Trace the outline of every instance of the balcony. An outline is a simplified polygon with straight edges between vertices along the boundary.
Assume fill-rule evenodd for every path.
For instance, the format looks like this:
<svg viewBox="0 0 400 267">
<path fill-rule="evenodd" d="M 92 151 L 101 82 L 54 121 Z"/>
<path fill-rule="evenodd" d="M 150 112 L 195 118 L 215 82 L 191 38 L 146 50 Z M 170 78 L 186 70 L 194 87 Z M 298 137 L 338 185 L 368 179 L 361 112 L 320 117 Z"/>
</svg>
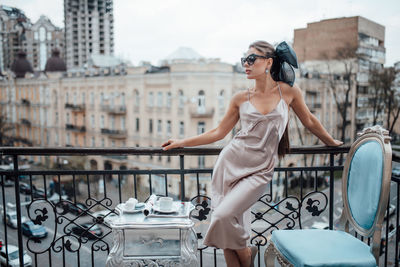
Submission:
<svg viewBox="0 0 400 267">
<path fill-rule="evenodd" d="M 24 249 L 31 258 L 33 266 L 66 266 L 64 257 L 68 255 L 68 262 L 74 266 L 104 266 L 113 243 L 113 235 L 109 226 L 102 217 L 96 217 L 93 212 L 100 211 L 110 212 L 106 216 L 111 216 L 117 204 L 124 202 L 131 196 L 143 201 L 151 194 L 168 195 L 177 200 L 191 201 L 197 208 L 192 214 L 192 219 L 196 225 L 202 226 L 195 228 L 198 239 L 197 255 L 201 267 L 224 266 L 222 250 L 204 247 L 202 241 L 210 219 L 209 209 L 210 199 L 203 185 L 211 181 L 212 169 L 185 169 L 185 159 L 193 155 L 216 156 L 221 152 L 222 147 L 202 148 L 183 148 L 166 151 L 149 148 L 46 148 L 0 147 L 0 154 L 13 156 L 15 171 L 0 170 L 1 185 L 0 198 L 1 209 L 4 214 L 16 214 L 16 231 L 5 223 L 0 225 L 0 237 L 5 245 L 14 245 Z M 277 167 L 273 170 L 278 174 L 263 196 L 252 208 L 252 231 L 251 242 L 259 247 L 260 253 L 254 266 L 264 266 L 263 253 L 269 242 L 271 231 L 275 229 L 304 229 L 312 227 L 315 222 L 324 222 L 330 229 L 334 228 L 341 205 L 340 177 L 343 166 L 335 165 L 335 154 L 348 152 L 349 146 L 336 148 L 321 146 L 312 147 L 292 147 L 290 154 L 326 154 L 330 162 L 327 166 L 295 167 Z M 57 169 L 47 170 L 40 166 L 32 170 L 21 170 L 17 167 L 22 165 L 22 156 L 33 156 L 78 158 L 82 160 L 82 155 L 101 156 L 149 155 L 179 157 L 181 168 L 171 169 L 133 169 L 117 170 L 112 166 L 91 170 L 80 169 L 72 170 L 60 164 Z M 400 233 L 394 225 L 398 225 L 400 188 L 400 177 L 392 176 L 390 204 L 387 210 L 387 216 L 383 224 L 382 238 L 386 240 L 381 255 L 382 266 L 394 266 L 398 258 L 398 244 L 395 240 L 400 240 Z M 25 217 L 41 223 L 48 231 L 48 236 L 41 239 L 23 237 L 21 222 Z M 91 222 L 102 230 L 102 234 L 92 239 L 85 238 L 71 231 L 71 227 L 81 222 Z M 394 151 L 393 164 L 400 164 L 400 158 Z M 173 191 L 167 184 L 178 183 L 178 190 Z M 278 200 L 274 197 L 278 191 L 282 193 L 282 198 Z M 34 185 L 36 189 L 27 192 L 26 187 Z M 199 216 L 201 212 L 205 217 Z"/>
<path fill-rule="evenodd" d="M 65 106 L 65 108 L 71 109 L 74 112 L 85 112 L 85 104 L 76 104 L 66 103 Z"/>
<path fill-rule="evenodd" d="M 21 124 L 25 125 L 29 127 L 31 127 L 31 121 L 27 119 L 23 118 L 21 120 Z"/>
<path fill-rule="evenodd" d="M 128 138 L 127 137 L 127 131 L 125 130 L 115 130 L 106 128 L 102 128 L 101 131 L 102 134 L 105 134 L 109 136 L 109 138 L 122 139 Z"/>
<path fill-rule="evenodd" d="M 22 98 L 21 100 L 21 104 L 26 106 L 30 106 L 30 101 L 28 99 Z"/>
<path fill-rule="evenodd" d="M 211 108 L 201 108 L 192 106 L 191 108 L 190 106 L 190 114 L 192 118 L 212 118 L 214 114 L 215 111 L 213 107 Z"/>
<path fill-rule="evenodd" d="M 108 113 L 108 114 L 113 115 L 125 115 L 126 113 L 126 106 L 123 105 L 119 106 L 101 105 L 101 110 Z"/>
<path fill-rule="evenodd" d="M 66 130 L 70 130 L 76 132 L 86 132 L 86 127 L 84 126 L 78 126 L 71 124 L 66 124 Z"/>
</svg>

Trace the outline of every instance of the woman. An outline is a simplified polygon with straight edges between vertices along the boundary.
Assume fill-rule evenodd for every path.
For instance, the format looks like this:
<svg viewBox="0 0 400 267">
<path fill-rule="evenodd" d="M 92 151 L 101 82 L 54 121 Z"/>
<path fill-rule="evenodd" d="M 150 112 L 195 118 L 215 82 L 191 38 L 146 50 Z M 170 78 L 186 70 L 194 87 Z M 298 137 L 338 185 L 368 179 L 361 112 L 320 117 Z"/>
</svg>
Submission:
<svg viewBox="0 0 400 267">
<path fill-rule="evenodd" d="M 161 145 L 164 150 L 180 147 L 188 147 L 212 143 L 225 137 L 241 118 L 241 129 L 221 152 L 216 161 L 212 177 L 211 207 L 213 211 L 210 225 L 204 240 L 205 245 L 223 249 L 226 262 L 229 267 L 252 266 L 257 251 L 257 247 L 247 247 L 250 234 L 250 207 L 267 191 L 267 186 L 272 178 L 276 156 L 283 157 L 289 146 L 287 127 L 289 107 L 296 113 L 303 125 L 328 146 L 338 146 L 344 143 L 332 138 L 314 115 L 310 112 L 305 103 L 300 89 L 294 82 L 294 73 L 291 65 L 297 68 L 297 58 L 293 50 L 284 41 L 275 48 L 265 41 L 257 41 L 250 45 L 246 57 L 242 59 L 242 64 L 246 71 L 247 78 L 256 80 L 253 88 L 237 92 L 232 98 L 227 112 L 218 127 L 197 136 L 183 139 L 171 139 Z"/>
</svg>

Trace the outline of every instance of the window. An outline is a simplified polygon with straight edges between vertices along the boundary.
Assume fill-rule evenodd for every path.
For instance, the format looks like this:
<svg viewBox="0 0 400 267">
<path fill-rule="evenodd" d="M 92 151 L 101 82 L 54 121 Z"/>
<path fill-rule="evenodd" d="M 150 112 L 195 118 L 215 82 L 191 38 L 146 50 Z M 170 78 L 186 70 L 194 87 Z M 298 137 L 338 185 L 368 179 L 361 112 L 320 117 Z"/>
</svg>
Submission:
<svg viewBox="0 0 400 267">
<path fill-rule="evenodd" d="M 67 91 L 65 94 L 65 99 L 66 103 L 69 103 L 69 94 Z"/>
<path fill-rule="evenodd" d="M 91 115 L 91 126 L 94 130 L 95 126 L 95 116 L 93 115 Z"/>
<path fill-rule="evenodd" d="M 111 120 L 111 130 L 114 130 L 115 128 L 115 119 L 113 116 L 109 119 Z"/>
<path fill-rule="evenodd" d="M 73 94 L 73 104 L 76 105 L 77 103 L 77 94 L 75 91 Z"/>
<path fill-rule="evenodd" d="M 115 147 L 115 140 L 112 140 L 111 142 L 111 146 L 114 147 Z"/>
<path fill-rule="evenodd" d="M 171 135 L 171 122 L 169 119 L 167 122 L 167 135 Z"/>
<path fill-rule="evenodd" d="M 66 138 L 66 144 L 69 145 L 70 145 L 70 133 L 67 133 Z"/>
<path fill-rule="evenodd" d="M 161 134 L 162 130 L 162 121 L 160 120 L 158 120 L 157 129 L 158 134 Z"/>
<path fill-rule="evenodd" d="M 104 115 L 101 115 L 100 126 L 101 129 L 105 128 L 105 122 Z"/>
<path fill-rule="evenodd" d="M 157 99 L 157 105 L 158 107 L 162 107 L 163 98 L 163 94 L 162 92 L 158 92 Z"/>
<path fill-rule="evenodd" d="M 55 144 L 58 145 L 59 143 L 59 136 L 57 132 L 55 134 Z"/>
<path fill-rule="evenodd" d="M 139 93 L 136 89 L 134 94 L 135 98 L 135 106 L 140 106 L 140 100 Z"/>
<path fill-rule="evenodd" d="M 223 111 L 224 107 L 224 90 L 221 90 L 219 95 L 218 98 L 218 105 L 220 110 L 222 109 Z"/>
<path fill-rule="evenodd" d="M 114 106 L 114 94 L 112 91 L 110 94 L 110 108 L 113 108 Z"/>
<path fill-rule="evenodd" d="M 124 130 L 125 130 L 125 117 L 121 117 L 121 129 Z"/>
<path fill-rule="evenodd" d="M 90 104 L 93 105 L 94 105 L 95 100 L 94 96 L 94 92 L 91 92 L 90 95 Z"/>
<path fill-rule="evenodd" d="M 205 132 L 205 122 L 198 122 L 198 131 L 197 129 L 198 134 L 201 134 Z"/>
<path fill-rule="evenodd" d="M 205 94 L 203 90 L 200 90 L 198 94 L 198 112 L 200 113 L 204 113 L 205 111 Z"/>
<path fill-rule="evenodd" d="M 182 89 L 181 91 L 180 89 L 178 93 L 179 101 L 179 108 L 183 108 L 184 106 L 184 97 Z"/>
<path fill-rule="evenodd" d="M 95 137 L 91 137 L 91 146 L 94 147 L 95 147 Z"/>
<path fill-rule="evenodd" d="M 66 113 L 66 120 L 67 124 L 70 124 L 70 114 L 68 113 Z"/>
<path fill-rule="evenodd" d="M 104 100 L 104 94 L 102 91 L 100 94 L 100 104 L 103 105 L 104 103 L 105 98 Z"/>
<path fill-rule="evenodd" d="M 101 140 L 101 146 L 104 147 L 105 147 L 105 140 L 103 137 Z"/>
<path fill-rule="evenodd" d="M 55 112 L 55 122 L 56 126 L 59 120 L 59 117 L 58 112 Z"/>
<path fill-rule="evenodd" d="M 167 101 L 166 105 L 167 107 L 171 107 L 172 103 L 172 99 L 171 92 L 169 92 L 167 93 L 167 97 L 166 101 Z"/>
<path fill-rule="evenodd" d="M 149 119 L 149 133 L 152 133 L 153 131 L 153 120 L 151 119 Z"/>
<path fill-rule="evenodd" d="M 140 123 L 139 118 L 136 118 L 136 132 L 139 132 L 140 127 Z"/>
<path fill-rule="evenodd" d="M 82 92 L 82 104 L 85 104 L 85 96 L 86 98 L 85 92 Z"/>
<path fill-rule="evenodd" d="M 148 105 L 149 107 L 153 107 L 153 92 L 149 92 L 148 99 Z"/>
<path fill-rule="evenodd" d="M 121 96 L 121 104 L 124 108 L 125 104 L 125 93 L 122 93 Z"/>
<path fill-rule="evenodd" d="M 179 126 L 179 134 L 182 138 L 184 135 L 184 122 L 182 121 L 180 121 Z"/>
</svg>

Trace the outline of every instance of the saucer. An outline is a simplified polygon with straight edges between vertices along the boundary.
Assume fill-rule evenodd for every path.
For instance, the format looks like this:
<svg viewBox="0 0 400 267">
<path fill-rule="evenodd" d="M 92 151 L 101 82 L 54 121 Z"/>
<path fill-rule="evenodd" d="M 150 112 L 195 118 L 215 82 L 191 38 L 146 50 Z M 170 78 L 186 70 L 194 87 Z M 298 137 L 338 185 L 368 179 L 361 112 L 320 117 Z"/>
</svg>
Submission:
<svg viewBox="0 0 400 267">
<path fill-rule="evenodd" d="M 176 203 L 173 203 L 171 209 L 168 210 L 160 209 L 159 202 L 156 202 L 154 206 L 153 205 L 153 210 L 158 212 L 161 213 L 171 213 L 178 212 L 179 208 L 180 207 L 174 204 Z"/>
<path fill-rule="evenodd" d="M 135 213 L 142 212 L 142 211 L 144 208 L 144 206 L 140 207 L 141 208 L 136 208 L 136 207 L 133 209 L 126 209 L 125 204 L 126 203 L 121 203 L 120 206 L 121 204 L 121 208 L 124 213 Z"/>
</svg>

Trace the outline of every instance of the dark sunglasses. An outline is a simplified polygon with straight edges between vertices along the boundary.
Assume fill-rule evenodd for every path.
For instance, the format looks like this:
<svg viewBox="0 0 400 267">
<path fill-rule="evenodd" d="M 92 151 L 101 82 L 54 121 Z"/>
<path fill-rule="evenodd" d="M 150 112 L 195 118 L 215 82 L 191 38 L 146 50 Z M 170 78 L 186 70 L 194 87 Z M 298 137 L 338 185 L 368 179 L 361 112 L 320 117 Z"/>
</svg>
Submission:
<svg viewBox="0 0 400 267">
<path fill-rule="evenodd" d="M 257 58 L 262 58 L 266 59 L 269 57 L 257 55 L 256 54 L 252 54 L 246 57 L 241 58 L 241 63 L 243 67 L 246 62 L 247 62 L 249 66 L 253 65 Z"/>
</svg>

